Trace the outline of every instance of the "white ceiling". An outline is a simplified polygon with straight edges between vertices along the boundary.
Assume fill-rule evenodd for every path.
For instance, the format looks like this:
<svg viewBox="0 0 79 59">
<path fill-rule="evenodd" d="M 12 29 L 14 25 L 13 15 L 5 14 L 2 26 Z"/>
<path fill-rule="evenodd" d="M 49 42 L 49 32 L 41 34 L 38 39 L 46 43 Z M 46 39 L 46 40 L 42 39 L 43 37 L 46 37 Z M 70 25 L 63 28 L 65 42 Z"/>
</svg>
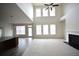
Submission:
<svg viewBox="0 0 79 59">
<path fill-rule="evenodd" d="M 50 4 L 48 3 L 32 3 L 34 7 L 35 6 L 46 6 L 43 4 Z M 58 4 L 60 5 L 60 3 L 55 3 Z"/>
<path fill-rule="evenodd" d="M 44 6 L 44 3 L 33 3 L 33 6 Z"/>
</svg>

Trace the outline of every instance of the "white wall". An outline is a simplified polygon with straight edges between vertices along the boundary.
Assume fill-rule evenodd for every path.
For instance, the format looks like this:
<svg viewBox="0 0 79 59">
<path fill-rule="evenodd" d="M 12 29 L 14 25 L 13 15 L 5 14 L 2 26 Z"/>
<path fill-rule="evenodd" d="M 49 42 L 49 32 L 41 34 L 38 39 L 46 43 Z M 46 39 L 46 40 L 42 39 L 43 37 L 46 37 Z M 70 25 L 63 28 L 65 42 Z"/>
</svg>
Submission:
<svg viewBox="0 0 79 59">
<path fill-rule="evenodd" d="M 47 17 L 35 17 L 35 8 L 39 8 L 39 6 L 35 7 L 34 8 L 34 27 L 33 30 L 34 28 L 33 35 L 34 33 L 34 38 L 61 38 L 59 39 L 64 38 L 64 22 L 60 22 L 60 19 L 62 15 L 61 13 L 62 13 L 61 9 L 61 5 L 57 7 L 56 8 L 56 16 L 50 17 L 51 16 Z M 42 25 L 46 24 L 50 25 L 51 24 L 56 24 L 56 35 L 36 35 L 36 26 L 37 24 L 41 24 L 39 25 L 44 24 Z M 42 8 L 41 6 L 40 8 Z"/>
<path fill-rule="evenodd" d="M 20 7 L 23 12 L 33 21 L 33 7 L 31 3 L 17 3 L 18 7 Z"/>
<path fill-rule="evenodd" d="M 19 9 L 21 8 L 17 8 L 19 7 L 15 4 L 9 4 L 5 3 L 7 4 L 0 4 L 1 8 L 0 6 L 0 27 L 2 27 L 4 31 L 3 36 L 13 36 L 13 29 L 12 25 L 15 24 L 23 24 L 32 23 L 32 21 L 23 13 L 25 12 L 21 12 L 23 11 Z M 11 18 L 11 16 L 12 16 L 12 17 Z"/>
<path fill-rule="evenodd" d="M 79 34 L 79 4 L 75 3 L 68 3 L 70 4 L 66 3 L 68 4 L 63 4 L 64 10 L 65 22 L 65 31 L 66 37 L 65 35 L 66 38 L 67 43 L 68 41 L 68 34 L 70 33 Z"/>
</svg>

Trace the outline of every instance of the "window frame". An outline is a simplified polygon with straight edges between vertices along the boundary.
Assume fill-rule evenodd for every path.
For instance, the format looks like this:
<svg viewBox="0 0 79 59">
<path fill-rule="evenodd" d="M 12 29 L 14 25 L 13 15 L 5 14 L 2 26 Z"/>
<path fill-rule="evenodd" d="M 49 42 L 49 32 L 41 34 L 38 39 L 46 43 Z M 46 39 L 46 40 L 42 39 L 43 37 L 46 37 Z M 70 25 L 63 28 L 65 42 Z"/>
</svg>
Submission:
<svg viewBox="0 0 79 59">
<path fill-rule="evenodd" d="M 49 12 L 49 16 L 52 17 L 56 16 L 56 10 L 56 9 L 57 8 L 53 7 L 54 9 L 54 13 L 55 15 L 53 16 L 50 15 L 51 11 L 50 13 L 50 9 Z M 52 8 L 52 10 L 53 10 L 53 9 Z"/>
<path fill-rule="evenodd" d="M 50 35 L 56 35 L 56 28 L 56 24 L 50 24 L 49 26 L 50 30 L 49 31 Z M 54 30 L 55 33 L 51 33 L 51 25 L 55 25 L 55 32 Z"/>
<path fill-rule="evenodd" d="M 36 31 L 36 35 L 42 35 L 42 25 L 36 25 Z M 40 34 L 37 33 L 38 32 L 37 28 L 38 30 L 37 26 L 40 26 Z"/>
<path fill-rule="evenodd" d="M 45 25 L 41 25 L 44 27 L 42 29 L 43 33 L 42 31 L 43 35 L 49 35 L 49 29 L 49 25 L 48 24 L 44 24 Z M 45 30 L 44 29 L 46 25 L 47 25 L 48 29 L 47 30 L 48 32 L 46 33 L 44 32 Z"/>
<path fill-rule="evenodd" d="M 44 16 L 43 14 L 43 10 L 46 8 L 42 8 L 42 17 L 48 17 L 49 15 L 49 8 L 47 11 L 47 16 Z"/>
</svg>

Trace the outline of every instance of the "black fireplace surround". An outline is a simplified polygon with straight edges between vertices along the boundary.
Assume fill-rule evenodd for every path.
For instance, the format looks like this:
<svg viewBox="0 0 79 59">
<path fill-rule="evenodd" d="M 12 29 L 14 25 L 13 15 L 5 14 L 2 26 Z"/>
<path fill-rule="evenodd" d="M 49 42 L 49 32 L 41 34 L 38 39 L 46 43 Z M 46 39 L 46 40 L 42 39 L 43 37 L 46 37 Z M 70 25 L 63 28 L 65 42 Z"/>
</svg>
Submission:
<svg viewBox="0 0 79 59">
<path fill-rule="evenodd" d="M 69 45 L 70 45 L 75 48 L 79 50 L 79 35 L 69 34 Z"/>
</svg>

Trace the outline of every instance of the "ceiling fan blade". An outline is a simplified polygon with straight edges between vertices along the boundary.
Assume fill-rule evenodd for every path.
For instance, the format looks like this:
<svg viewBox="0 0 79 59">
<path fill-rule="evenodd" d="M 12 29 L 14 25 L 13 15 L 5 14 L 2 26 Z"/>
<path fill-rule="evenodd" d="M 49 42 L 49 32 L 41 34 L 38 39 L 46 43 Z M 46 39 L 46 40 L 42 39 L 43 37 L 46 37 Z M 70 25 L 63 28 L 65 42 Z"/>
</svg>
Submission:
<svg viewBox="0 0 79 59">
<path fill-rule="evenodd" d="M 59 6 L 57 3 L 56 5 L 52 5 L 55 6 Z"/>
<path fill-rule="evenodd" d="M 46 10 L 50 8 L 48 7 L 47 7 Z"/>
<path fill-rule="evenodd" d="M 50 6 L 48 4 L 44 4 L 46 6 Z"/>
<path fill-rule="evenodd" d="M 51 5 L 55 4 L 53 3 L 49 4 Z"/>
</svg>

